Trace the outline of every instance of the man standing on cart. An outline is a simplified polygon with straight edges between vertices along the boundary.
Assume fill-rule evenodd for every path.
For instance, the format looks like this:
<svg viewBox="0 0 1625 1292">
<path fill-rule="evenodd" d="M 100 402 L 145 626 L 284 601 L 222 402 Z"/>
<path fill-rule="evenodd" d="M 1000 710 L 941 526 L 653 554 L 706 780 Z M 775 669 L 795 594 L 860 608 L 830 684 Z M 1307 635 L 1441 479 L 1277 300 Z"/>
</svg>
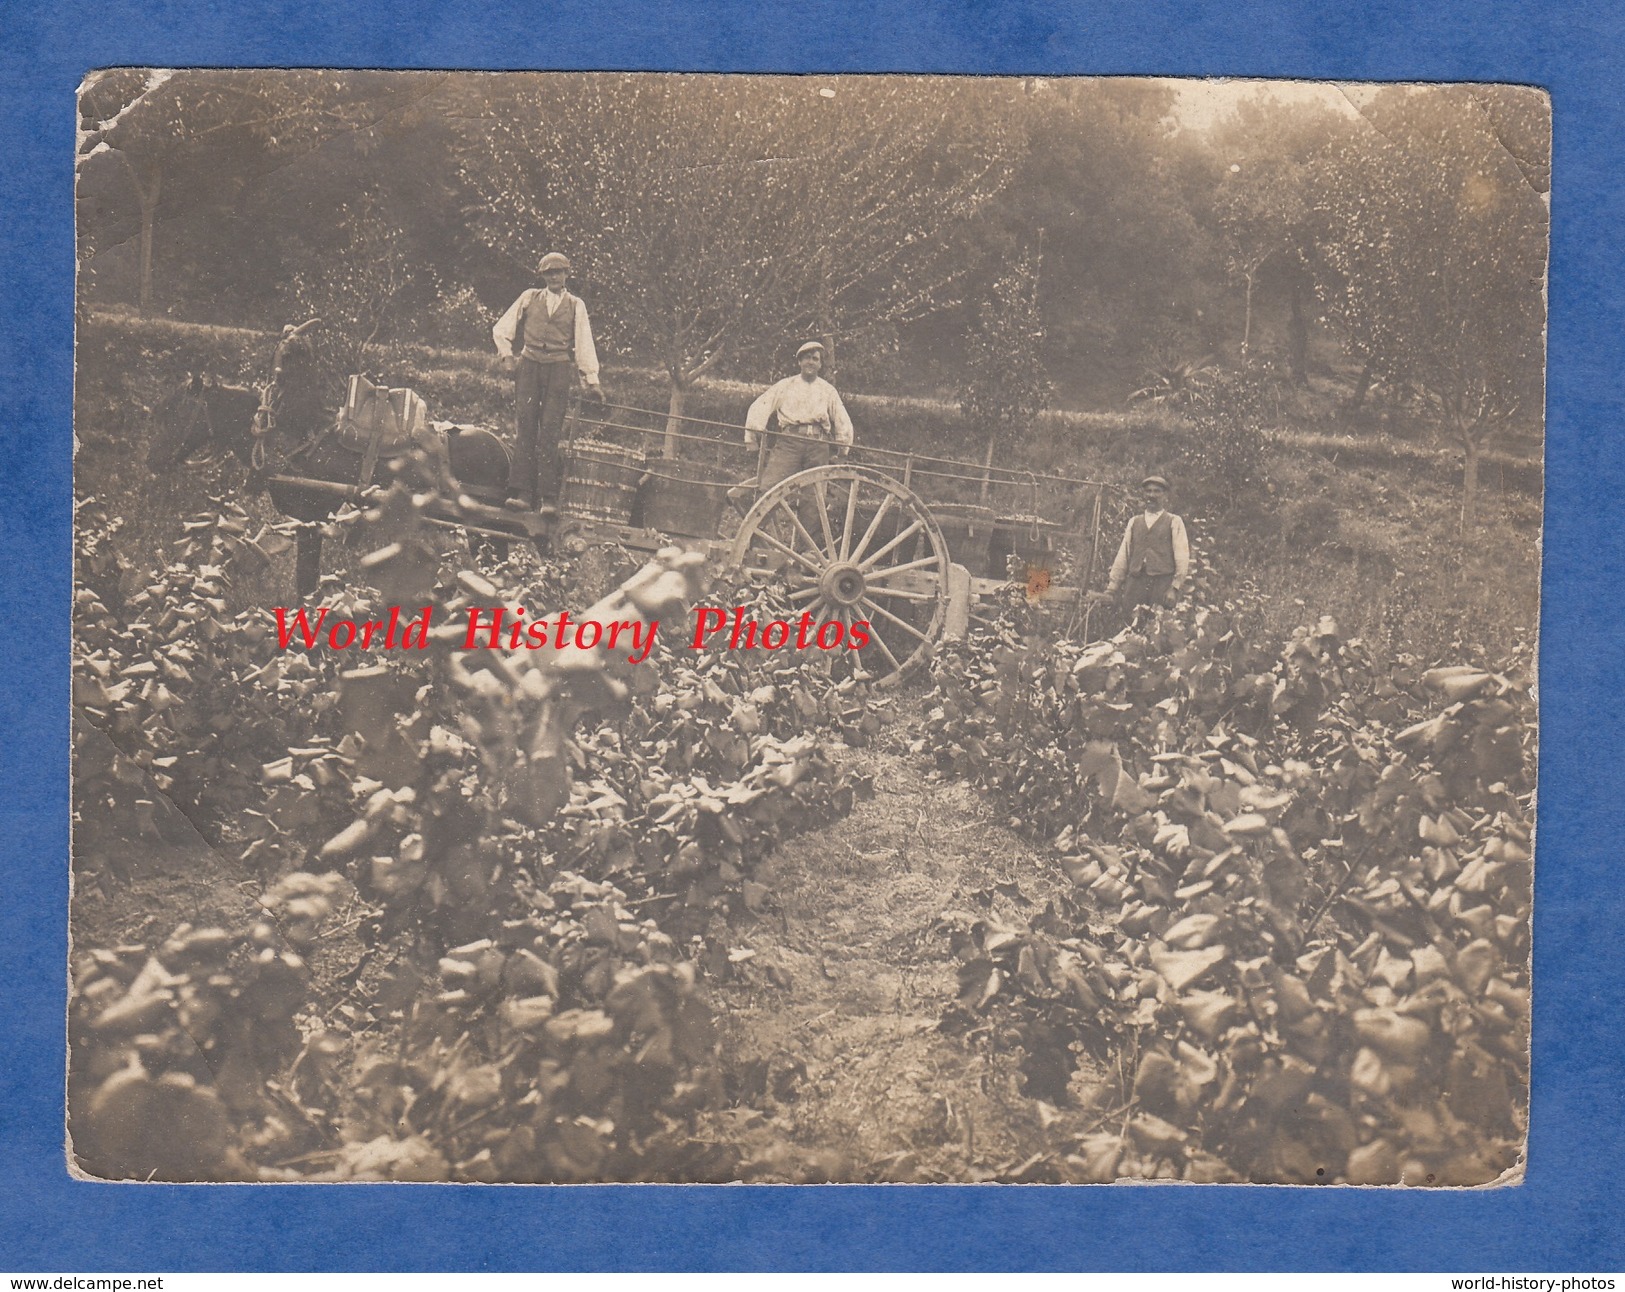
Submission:
<svg viewBox="0 0 1625 1292">
<path fill-rule="evenodd" d="M 544 287 L 525 290 L 496 324 L 491 335 L 506 367 L 515 369 L 517 448 L 508 495 L 532 508 L 555 502 L 562 482 L 560 442 L 570 397 L 577 375 L 586 391 L 599 401 L 603 398 L 598 378 L 599 365 L 585 304 L 565 289 L 572 265 L 563 253 L 549 252 L 538 265 Z"/>
<path fill-rule="evenodd" d="M 754 484 L 758 494 L 797 472 L 829 463 L 834 453 L 846 454 L 853 442 L 853 426 L 837 390 L 820 376 L 825 349 L 818 341 L 808 341 L 797 350 L 799 373 L 776 383 L 751 404 L 746 417 L 745 445 L 756 446 L 765 435 L 767 442 L 759 454 L 759 472 Z M 769 422 L 776 415 L 778 432 L 768 432 Z M 735 498 L 749 488 L 747 484 L 729 495 Z"/>
</svg>

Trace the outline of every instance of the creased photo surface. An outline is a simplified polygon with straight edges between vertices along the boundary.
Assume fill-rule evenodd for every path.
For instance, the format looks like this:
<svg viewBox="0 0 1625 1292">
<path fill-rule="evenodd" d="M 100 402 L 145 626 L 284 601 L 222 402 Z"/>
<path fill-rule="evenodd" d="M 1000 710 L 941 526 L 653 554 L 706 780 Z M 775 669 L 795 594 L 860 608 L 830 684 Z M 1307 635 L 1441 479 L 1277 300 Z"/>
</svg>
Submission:
<svg viewBox="0 0 1625 1292">
<path fill-rule="evenodd" d="M 901 76 L 111 69 L 88 75 L 78 94 L 72 889 L 65 1157 L 80 1178 L 141 1182 L 1268 1184 L 1415 1187 L 1517 1186 L 1527 1145 L 1551 101 L 1526 86 Z"/>
</svg>

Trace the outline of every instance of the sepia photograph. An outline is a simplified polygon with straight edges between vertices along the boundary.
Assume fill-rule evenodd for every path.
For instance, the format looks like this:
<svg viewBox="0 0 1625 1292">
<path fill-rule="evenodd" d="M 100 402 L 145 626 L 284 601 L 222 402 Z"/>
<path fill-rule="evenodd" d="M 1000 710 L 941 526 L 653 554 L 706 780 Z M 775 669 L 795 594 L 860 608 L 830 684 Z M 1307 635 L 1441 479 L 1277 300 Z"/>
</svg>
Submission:
<svg viewBox="0 0 1625 1292">
<path fill-rule="evenodd" d="M 1068 77 L 112 69 L 88 74 L 77 94 L 71 829 L 65 1159 L 79 1180 L 202 1183 L 1254 1184 L 1473 1188 L 1522 1184 L 1530 1123 L 1531 964 L 1552 100 L 1530 86 Z"/>
</svg>

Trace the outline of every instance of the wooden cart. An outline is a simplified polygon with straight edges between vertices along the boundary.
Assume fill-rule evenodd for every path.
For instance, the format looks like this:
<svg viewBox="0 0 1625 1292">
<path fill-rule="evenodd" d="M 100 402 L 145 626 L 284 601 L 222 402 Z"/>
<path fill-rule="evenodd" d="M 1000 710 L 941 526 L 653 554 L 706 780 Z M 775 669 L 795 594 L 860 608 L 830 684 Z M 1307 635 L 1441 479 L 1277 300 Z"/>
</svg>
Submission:
<svg viewBox="0 0 1625 1292">
<path fill-rule="evenodd" d="M 750 576 L 783 578 L 796 613 L 810 610 L 815 620 L 867 621 L 873 646 L 864 652 L 864 668 L 879 686 L 894 684 L 921 665 L 944 636 L 962 636 L 978 602 L 1022 584 L 1031 598 L 1087 613 L 1085 593 L 1096 573 L 1104 507 L 1118 489 L 1106 483 L 1023 471 L 930 455 L 856 445 L 845 457 L 788 477 L 759 495 L 746 481 L 751 504 L 732 532 L 726 513 L 719 536 L 714 511 L 698 516 L 686 533 L 604 521 L 591 506 L 574 515 L 568 485 L 559 505 L 558 539 L 581 546 L 608 541 L 649 552 L 674 543 L 699 549 Z M 642 481 L 694 480 L 693 463 L 712 455 L 711 488 L 737 487 L 743 427 L 606 403 L 577 411 L 569 428 L 589 442 L 652 445 L 664 452 L 643 462 Z M 1069 501 L 1067 520 L 1044 517 L 1059 495 Z M 983 513 L 991 534 L 977 535 L 966 514 Z M 1075 583 L 1055 579 L 1066 553 Z M 1023 514 L 1000 518 L 994 501 Z"/>
<path fill-rule="evenodd" d="M 782 578 L 796 614 L 807 611 L 819 622 L 867 623 L 872 644 L 861 652 L 860 669 L 879 686 L 895 684 L 923 663 L 941 639 L 963 635 L 979 601 L 1022 585 L 1031 599 L 1088 613 L 1085 595 L 1096 571 L 1103 509 L 1114 485 L 861 445 L 830 464 L 802 471 L 757 494 L 753 481 L 737 484 L 744 427 L 602 402 L 572 408 L 566 460 L 588 476 L 587 461 L 607 472 L 594 480 L 567 475 L 558 506 L 522 511 L 473 494 L 433 498 L 426 518 L 498 541 L 540 541 L 565 552 L 608 543 L 649 553 L 674 545 L 704 551 L 711 560 L 757 578 Z M 688 514 L 665 507 L 659 528 L 640 524 L 636 492 L 664 481 L 704 490 L 715 505 Z M 342 502 L 359 501 L 372 491 L 356 485 L 275 473 L 269 480 Z M 1045 518 L 1046 504 L 1063 495 L 1070 502 L 1070 521 Z M 1069 549 L 1075 585 L 1055 581 L 1063 549 Z M 724 491 L 750 501 L 742 516 L 721 504 Z M 1023 515 L 999 519 L 994 502 L 1023 506 Z M 1015 540 L 998 546 L 999 524 Z"/>
</svg>

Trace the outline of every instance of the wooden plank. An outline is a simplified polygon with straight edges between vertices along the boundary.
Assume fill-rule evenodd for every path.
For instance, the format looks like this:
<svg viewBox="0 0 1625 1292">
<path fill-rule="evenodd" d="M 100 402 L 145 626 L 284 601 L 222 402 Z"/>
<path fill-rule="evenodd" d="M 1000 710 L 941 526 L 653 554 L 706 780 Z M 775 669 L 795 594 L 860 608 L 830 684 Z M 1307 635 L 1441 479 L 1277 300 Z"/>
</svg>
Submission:
<svg viewBox="0 0 1625 1292">
<path fill-rule="evenodd" d="M 971 581 L 971 595 L 975 598 L 991 597 L 1013 586 L 1020 587 L 1020 583 L 1014 584 L 1007 580 L 973 577 Z M 1068 604 L 1079 600 L 1080 590 L 1074 587 L 1061 585 L 1050 585 L 1039 600 L 1044 603 Z"/>
<path fill-rule="evenodd" d="M 559 518 L 558 531 L 568 542 L 572 538 L 583 545 L 614 544 L 639 552 L 655 553 L 672 547 L 705 554 L 709 560 L 725 559 L 730 547 L 721 541 L 665 535 L 657 531 L 637 527 L 623 526 L 565 515 Z"/>
<path fill-rule="evenodd" d="M 949 596 L 943 636 L 947 640 L 962 640 L 966 635 L 969 627 L 972 577 L 965 566 L 952 563 L 949 568 Z"/>
</svg>

